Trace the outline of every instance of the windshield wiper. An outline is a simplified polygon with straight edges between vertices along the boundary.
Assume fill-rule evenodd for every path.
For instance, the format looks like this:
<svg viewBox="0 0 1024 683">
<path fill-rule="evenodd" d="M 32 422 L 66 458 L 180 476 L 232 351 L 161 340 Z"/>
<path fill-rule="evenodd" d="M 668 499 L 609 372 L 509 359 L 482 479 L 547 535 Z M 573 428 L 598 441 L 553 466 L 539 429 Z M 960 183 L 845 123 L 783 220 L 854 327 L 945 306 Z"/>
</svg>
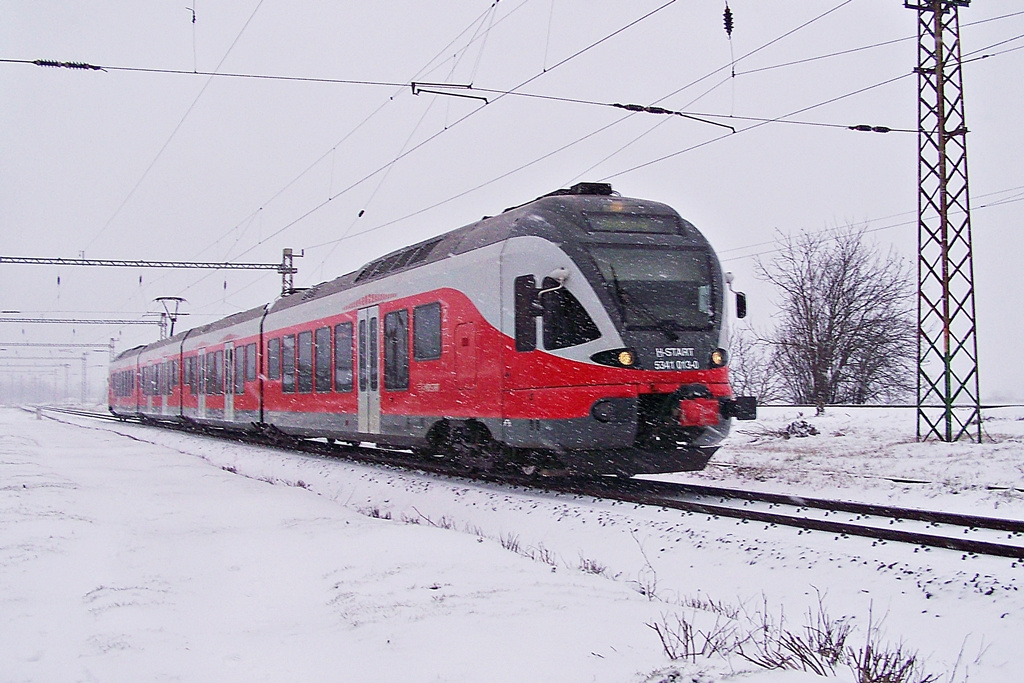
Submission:
<svg viewBox="0 0 1024 683">
<path fill-rule="evenodd" d="M 660 320 L 648 309 L 644 305 L 627 294 L 621 286 L 614 269 L 613 265 L 608 263 L 612 279 L 613 286 L 616 293 L 619 312 L 625 326 L 626 314 L 625 307 L 628 300 L 631 310 L 635 310 L 643 314 L 651 324 L 664 334 L 668 340 L 674 342 L 678 340 L 679 336 L 666 323 L 667 321 Z"/>
</svg>

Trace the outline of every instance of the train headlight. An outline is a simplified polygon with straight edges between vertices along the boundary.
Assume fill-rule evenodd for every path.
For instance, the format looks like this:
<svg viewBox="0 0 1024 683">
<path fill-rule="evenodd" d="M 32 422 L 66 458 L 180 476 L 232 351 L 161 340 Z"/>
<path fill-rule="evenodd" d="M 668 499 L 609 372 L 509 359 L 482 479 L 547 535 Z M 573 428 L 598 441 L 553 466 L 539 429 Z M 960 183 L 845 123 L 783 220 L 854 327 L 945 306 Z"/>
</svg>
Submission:
<svg viewBox="0 0 1024 683">
<path fill-rule="evenodd" d="M 717 348 L 711 354 L 710 361 L 712 367 L 721 367 L 727 364 L 728 358 L 726 350 L 721 348 Z"/>
<path fill-rule="evenodd" d="M 591 356 L 591 360 L 600 364 L 618 368 L 636 368 L 637 364 L 637 357 L 635 351 L 630 348 L 620 348 L 607 350 L 596 353 Z"/>
</svg>

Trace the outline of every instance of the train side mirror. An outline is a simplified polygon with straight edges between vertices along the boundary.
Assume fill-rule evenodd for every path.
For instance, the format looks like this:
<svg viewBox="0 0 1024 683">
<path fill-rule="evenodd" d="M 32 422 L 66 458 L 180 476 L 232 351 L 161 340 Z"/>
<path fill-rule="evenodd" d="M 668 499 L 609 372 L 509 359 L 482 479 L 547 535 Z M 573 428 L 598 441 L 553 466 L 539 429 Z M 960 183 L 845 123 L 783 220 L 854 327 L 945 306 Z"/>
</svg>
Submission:
<svg viewBox="0 0 1024 683">
<path fill-rule="evenodd" d="M 736 302 L 736 317 L 741 319 L 746 317 L 747 313 L 747 302 L 745 293 L 741 292 L 735 292 Z"/>
<path fill-rule="evenodd" d="M 548 276 L 548 277 L 557 281 L 559 285 L 563 284 L 567 280 L 569 276 L 569 272 L 567 268 L 563 267 L 560 267 L 553 270 Z"/>
</svg>

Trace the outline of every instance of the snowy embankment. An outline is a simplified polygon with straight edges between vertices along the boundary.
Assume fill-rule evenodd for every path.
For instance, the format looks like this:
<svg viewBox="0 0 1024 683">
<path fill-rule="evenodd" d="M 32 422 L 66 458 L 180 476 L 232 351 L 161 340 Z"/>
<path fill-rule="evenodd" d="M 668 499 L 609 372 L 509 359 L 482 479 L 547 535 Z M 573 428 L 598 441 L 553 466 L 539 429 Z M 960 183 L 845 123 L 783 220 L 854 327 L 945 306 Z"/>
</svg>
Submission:
<svg viewBox="0 0 1024 683">
<path fill-rule="evenodd" d="M 767 683 L 824 680 L 811 672 L 766 670 L 740 655 L 734 644 L 767 619 L 798 634 L 823 605 L 831 623 L 853 627 L 846 646 L 860 648 L 872 623 L 878 641 L 911 652 L 941 681 L 1017 682 L 1024 621 L 1021 563 L 812 533 L 568 496 L 502 489 L 294 454 L 127 424 L 94 423 L 82 418 L 36 419 L 9 409 L 0 416 L 0 681 L 100 680 L 589 681 L 736 681 Z M 677 477 L 750 482 L 761 488 L 1021 517 L 1022 422 L 1007 413 L 985 425 L 998 443 L 979 445 L 914 444 L 911 411 L 832 411 L 823 418 L 806 418 L 821 434 L 786 440 L 768 435 L 798 418 L 795 411 L 777 410 L 734 439 L 706 473 Z M 685 655 L 688 627 L 697 656 L 670 660 L 667 651 Z M 847 665 L 839 664 L 833 680 L 856 680 Z M 747 641 L 742 652 L 758 659 L 756 641 Z M 894 483 L 890 478 L 929 481 L 925 484 Z"/>
</svg>

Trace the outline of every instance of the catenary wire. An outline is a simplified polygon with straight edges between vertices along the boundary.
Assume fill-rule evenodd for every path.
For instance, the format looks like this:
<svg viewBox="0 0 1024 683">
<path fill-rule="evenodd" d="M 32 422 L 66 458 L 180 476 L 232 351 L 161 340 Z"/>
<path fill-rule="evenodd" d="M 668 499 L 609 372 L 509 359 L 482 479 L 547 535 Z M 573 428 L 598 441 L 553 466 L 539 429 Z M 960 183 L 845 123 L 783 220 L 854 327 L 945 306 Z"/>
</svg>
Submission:
<svg viewBox="0 0 1024 683">
<path fill-rule="evenodd" d="M 755 119 L 752 117 L 748 117 L 744 120 L 750 120 L 770 122 L 780 122 L 800 124 L 807 125 L 824 125 L 828 126 L 839 127 L 843 124 L 823 124 L 815 122 L 806 122 L 784 121 L 778 121 L 778 119 Z M 460 196 L 464 196 L 464 195 L 473 190 L 471 190 L 458 194 L 456 197 Z M 985 21 L 991 21 L 992 19 L 984 20 L 982 22 L 975 22 L 978 23 L 982 23 Z M 551 155 L 547 155 L 541 158 L 546 158 Z M 504 177 L 509 174 L 503 174 L 504 175 L 500 177 Z M 744 117 L 733 117 L 739 119 Z M 422 212 L 420 210 L 417 214 Z M 1014 16 L 1012 15 L 1005 15 L 1008 16 Z M 440 205 L 436 204 L 432 206 Z M 516 94 L 521 94 L 519 93 L 513 93 Z M 415 215 L 414 213 L 410 215 Z M 236 244 L 237 242 L 239 240 L 236 240 Z M 434 207 L 427 207 L 432 208 Z M 482 186 L 477 187 L 483 187 Z M 746 130 L 748 129 L 743 129 Z"/>
<path fill-rule="evenodd" d="M 428 137 L 386 164 L 376 169 L 324 201 L 311 208 L 297 218 L 284 225 L 266 238 L 240 254 L 242 256 L 256 248 L 267 240 L 277 236 L 321 209 L 331 201 L 360 185 L 384 170 L 389 166 L 408 156 L 484 109 L 483 105 L 458 119 L 449 126 Z M 675 3 L 678 0 L 669 0 L 667 2 L 563 59 L 548 69 L 531 76 L 509 91 L 514 92 L 559 67 L 573 60 L 650 17 Z M 500 94 L 490 102 L 490 105 L 508 95 Z"/>
<path fill-rule="evenodd" d="M 107 221 L 85 246 L 86 250 L 105 232 L 138 189 L 174 138 L 212 81 L 212 77 L 207 80 L 169 136 L 128 194 Z M 221 66 L 236 46 L 265 0 L 258 0 L 256 6 L 218 64 L 218 68 Z"/>
<path fill-rule="evenodd" d="M 469 193 L 486 186 L 518 171 L 530 166 L 540 160 L 549 157 L 552 153 L 548 153 L 537 159 L 475 187 L 457 194 L 423 209 L 366 230 L 355 233 L 351 233 L 342 239 L 337 239 L 315 245 L 307 248 L 314 248 L 327 245 L 332 244 L 380 229 L 415 216 L 459 198 Z M 845 0 L 845 1 L 805 22 L 742 56 L 738 59 L 743 59 L 752 55 L 812 24 L 848 4 L 853 0 Z M 656 101 L 656 103 L 681 92 L 687 88 L 706 79 L 709 76 L 722 70 L 722 68 L 728 68 L 728 64 L 727 66 L 713 71 L 691 83 Z M 531 80 L 535 80 L 539 75 L 531 79 L 510 90 L 498 91 L 498 99 L 505 96 L 519 94 L 517 91 Z M 618 120 L 599 129 L 595 134 L 621 122 L 633 116 L 636 112 L 631 112 L 630 114 Z M 593 135 L 589 134 L 561 148 L 555 152 L 563 150 Z M 551 68 L 553 69 L 568 60 L 564 60 Z M 306 216 L 303 216 L 296 220 L 301 220 Z M 658 8 L 655 12 L 662 8 Z"/>
<path fill-rule="evenodd" d="M 394 100 L 395 96 L 404 90 L 409 84 L 396 84 L 397 91 L 385 100 L 373 111 L 330 148 L 283 187 L 276 192 L 255 211 L 251 213 L 197 253 L 201 255 L 218 244 L 243 224 L 250 224 L 261 214 L 264 209 L 329 156 Z M 470 30 L 485 18 L 499 0 L 495 0 L 491 7 L 481 13 L 419 69 L 412 79 L 419 78 L 421 74 L 429 74 L 432 65 L 466 34 Z M 185 288 L 185 292 L 212 277 L 216 273 L 206 273 L 198 278 Z M 523 0 L 496 23 L 500 23 L 524 6 L 530 0 Z M 477 38 L 476 34 L 460 52 L 468 49 Z M 163 275 L 153 280 L 151 285 L 170 275 Z M 386 82 L 374 82 L 382 85 Z M 262 235 L 258 242 L 262 242 Z"/>
</svg>

